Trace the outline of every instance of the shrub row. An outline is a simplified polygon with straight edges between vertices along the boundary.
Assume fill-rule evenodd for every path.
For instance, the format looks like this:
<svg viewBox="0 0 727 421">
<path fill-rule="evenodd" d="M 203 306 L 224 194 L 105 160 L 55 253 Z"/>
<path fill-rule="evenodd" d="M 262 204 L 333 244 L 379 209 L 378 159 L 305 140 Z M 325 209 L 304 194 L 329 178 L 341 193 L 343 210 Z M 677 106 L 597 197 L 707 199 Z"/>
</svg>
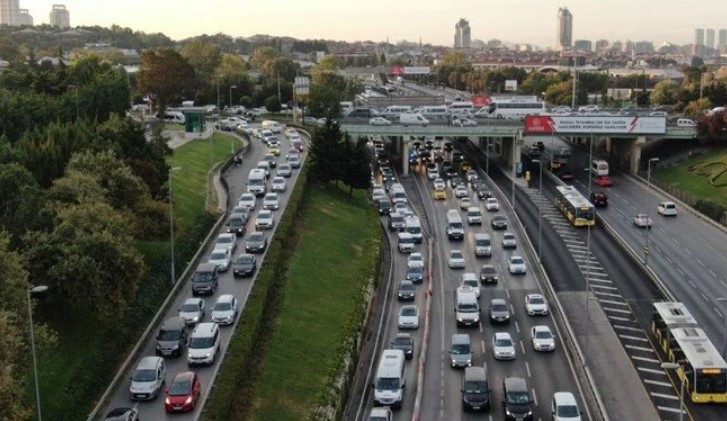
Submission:
<svg viewBox="0 0 727 421">
<path fill-rule="evenodd" d="M 308 198 L 308 167 L 306 164 L 301 171 L 284 214 L 280 221 L 265 258 L 264 264 L 260 267 L 254 285 L 248 298 L 216 380 L 215 386 L 208 399 L 203 411 L 205 420 L 216 421 L 224 421 L 232 419 L 244 419 L 256 396 L 255 388 L 259 382 L 265 356 L 283 297 L 288 261 L 295 251 L 300 228 L 296 224 Z"/>
<path fill-rule="evenodd" d="M 727 209 L 723 206 L 708 200 L 699 199 L 694 205 L 694 208 L 698 211 L 702 213 L 716 222 L 721 224 L 725 224 L 725 216 Z"/>
</svg>

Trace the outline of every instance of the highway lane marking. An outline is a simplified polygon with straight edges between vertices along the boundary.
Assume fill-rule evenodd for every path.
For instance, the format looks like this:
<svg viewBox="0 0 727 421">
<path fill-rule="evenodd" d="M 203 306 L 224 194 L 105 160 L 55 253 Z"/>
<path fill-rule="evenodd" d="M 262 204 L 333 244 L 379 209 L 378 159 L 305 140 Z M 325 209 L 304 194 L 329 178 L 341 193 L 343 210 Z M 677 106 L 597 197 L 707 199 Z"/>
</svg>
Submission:
<svg viewBox="0 0 727 421">
<path fill-rule="evenodd" d="M 624 347 L 635 350 L 641 351 L 645 351 L 653 353 L 653 350 L 650 348 L 643 347 L 632 345 L 625 344 Z"/>
<path fill-rule="evenodd" d="M 695 283 L 694 283 L 692 279 L 688 279 L 688 281 L 692 287 L 696 289 L 697 287 Z"/>
<path fill-rule="evenodd" d="M 601 285 L 591 285 L 592 288 L 596 288 L 612 290 L 618 290 L 618 288 L 617 287 L 613 287 Z"/>
<path fill-rule="evenodd" d="M 723 314 L 715 307 L 713 307 L 713 309 L 715 312 L 719 317 L 723 317 Z"/>
<path fill-rule="evenodd" d="M 590 274 L 592 276 L 600 276 L 608 278 L 608 274 L 605 271 L 601 270 L 599 271 L 595 271 Z"/>
<path fill-rule="evenodd" d="M 538 406 L 537 398 L 534 388 L 531 389 L 532 393 L 533 400 L 535 405 Z"/>
<path fill-rule="evenodd" d="M 674 395 L 670 395 L 652 392 L 650 392 L 650 395 L 656 397 L 674 400 L 679 400 L 679 397 Z"/>
<path fill-rule="evenodd" d="M 599 302 L 604 303 L 616 305 L 628 306 L 628 303 L 624 302 L 614 301 L 613 300 L 599 299 Z"/>
<path fill-rule="evenodd" d="M 521 351 L 524 356 L 525 353 L 525 349 L 524 344 L 522 340 L 520 340 Z"/>
<path fill-rule="evenodd" d="M 630 318 L 621 317 L 615 316 L 607 315 L 608 318 L 613 320 L 624 321 L 632 321 L 632 319 Z"/>
<path fill-rule="evenodd" d="M 681 413 L 686 414 L 687 412 L 680 409 L 670 408 L 672 407 L 657 406 L 657 410 L 658 409 L 662 411 L 677 413 Z"/>
<path fill-rule="evenodd" d="M 666 374 L 663 369 L 652 369 L 641 367 L 637 367 L 637 370 L 644 372 L 652 373 L 655 374 L 659 374 L 665 376 L 666 376 Z"/>
<path fill-rule="evenodd" d="M 514 307 L 512 303 L 510 303 L 511 316 L 512 314 L 514 317 L 515 313 Z"/>
<path fill-rule="evenodd" d="M 631 356 L 631 358 L 637 360 L 652 363 L 656 364 L 660 364 L 662 362 L 656 359 L 643 357 L 635 356 Z"/>
<path fill-rule="evenodd" d="M 594 294 L 618 298 L 623 298 L 620 294 L 616 294 L 598 291 L 594 291 Z M 603 302 L 605 301 L 603 300 L 599 300 Z"/>
<path fill-rule="evenodd" d="M 480 333 L 483 333 L 483 327 L 481 321 L 478 326 Z"/>
<path fill-rule="evenodd" d="M 618 309 L 609 307 L 602 307 L 603 310 L 609 312 L 616 312 L 624 314 L 631 314 L 631 311 L 629 310 Z"/>
<path fill-rule="evenodd" d="M 705 267 L 705 264 L 698 258 L 694 259 L 702 266 Z"/>
<path fill-rule="evenodd" d="M 595 279 L 591 277 L 595 274 L 591 273 L 589 277 L 589 281 L 592 282 L 600 282 L 612 284 L 613 282 L 609 279 Z"/>
<path fill-rule="evenodd" d="M 520 330 L 518 321 L 515 321 L 515 325 L 517 333 L 520 333 Z"/>
<path fill-rule="evenodd" d="M 720 282 L 726 289 L 727 287 L 727 282 L 726 284 L 724 280 L 720 280 Z"/>
<path fill-rule="evenodd" d="M 669 264 L 673 264 L 673 262 L 669 257 L 668 255 L 665 255 L 665 258 Z"/>
<path fill-rule="evenodd" d="M 676 238 L 672 238 L 672 240 L 675 244 L 679 246 L 681 245 L 677 239 Z"/>
<path fill-rule="evenodd" d="M 680 275 L 684 276 L 685 274 L 681 268 L 677 266 L 676 268 L 677 272 L 679 272 Z"/>
<path fill-rule="evenodd" d="M 483 358 L 484 358 L 486 351 L 485 344 L 484 340 L 481 340 L 481 350 Z"/>
<path fill-rule="evenodd" d="M 693 256 L 693 253 L 687 248 L 683 249 L 687 252 L 686 253 L 690 255 L 691 256 Z"/>
<path fill-rule="evenodd" d="M 618 335 L 620 338 L 637 341 L 648 342 L 648 339 L 642 337 L 638 337 L 629 335 L 620 334 Z"/>
<path fill-rule="evenodd" d="M 506 293 L 506 295 L 507 297 L 509 301 L 510 297 L 509 289 L 506 289 L 505 291 Z"/>
<path fill-rule="evenodd" d="M 703 298 L 705 301 L 710 302 L 709 298 L 704 294 L 706 293 L 701 292 L 700 294 Z"/>
<path fill-rule="evenodd" d="M 569 249 L 573 248 L 576 249 L 586 250 L 589 248 L 585 245 L 573 245 L 569 246 Z"/>
<path fill-rule="evenodd" d="M 529 365 L 530 364 L 526 361 L 525 363 L 526 369 L 527 374 L 529 378 L 532 377 Z"/>
<path fill-rule="evenodd" d="M 666 387 L 673 388 L 672 384 L 670 383 L 653 380 L 648 379 L 644 379 L 643 382 L 649 384 L 657 386 L 661 386 Z"/>
<path fill-rule="evenodd" d="M 628 326 L 620 325 L 613 325 L 614 328 L 622 329 L 627 330 L 638 332 L 642 332 L 643 334 L 643 329 L 639 328 L 632 327 Z"/>
<path fill-rule="evenodd" d="M 717 276 L 715 272 L 712 270 L 710 269 L 708 270 L 711 275 L 715 278 L 717 278 Z"/>
</svg>

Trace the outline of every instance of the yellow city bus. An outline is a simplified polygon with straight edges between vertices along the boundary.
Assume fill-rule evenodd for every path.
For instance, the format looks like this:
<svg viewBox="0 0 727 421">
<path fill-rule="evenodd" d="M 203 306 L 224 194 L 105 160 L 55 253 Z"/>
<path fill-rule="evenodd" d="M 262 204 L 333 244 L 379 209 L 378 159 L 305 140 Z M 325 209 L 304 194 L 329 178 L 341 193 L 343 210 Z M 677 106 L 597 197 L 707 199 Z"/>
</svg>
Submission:
<svg viewBox="0 0 727 421">
<path fill-rule="evenodd" d="M 652 320 L 652 330 L 658 342 L 659 346 L 665 354 L 669 355 L 670 343 L 674 341 L 670 330 L 679 327 L 699 327 L 697 322 L 682 302 L 657 302 L 653 303 Z"/>
<path fill-rule="evenodd" d="M 594 205 L 584 197 L 581 194 L 574 186 L 556 186 L 557 192 L 555 198 L 556 205 L 574 226 L 591 226 L 595 225 L 595 209 Z"/>
</svg>

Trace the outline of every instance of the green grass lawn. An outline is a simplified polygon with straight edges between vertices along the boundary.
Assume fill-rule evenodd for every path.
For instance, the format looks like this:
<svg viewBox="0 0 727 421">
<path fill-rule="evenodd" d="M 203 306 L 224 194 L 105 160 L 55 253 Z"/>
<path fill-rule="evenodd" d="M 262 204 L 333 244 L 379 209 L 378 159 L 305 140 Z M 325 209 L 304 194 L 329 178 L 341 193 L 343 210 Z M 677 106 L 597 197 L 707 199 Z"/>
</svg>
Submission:
<svg viewBox="0 0 727 421">
<path fill-rule="evenodd" d="M 660 181 L 665 182 L 686 193 L 696 198 L 705 199 L 727 207 L 727 185 L 719 187 L 709 183 L 712 176 L 725 171 L 721 176 L 714 180 L 714 184 L 727 184 L 727 153 L 727 149 L 720 149 L 687 159 L 677 164 L 660 168 L 652 173 L 652 177 Z M 705 164 L 718 163 L 700 171 L 689 171 L 689 168 L 701 163 Z M 701 175 L 710 173 L 713 175 Z"/>
<path fill-rule="evenodd" d="M 185 130 L 185 126 L 182 124 L 165 123 L 164 126 L 164 130 L 174 132 L 182 132 Z"/>
<path fill-rule="evenodd" d="M 313 187 L 307 212 L 302 223 L 301 243 L 291 261 L 283 305 L 266 360 L 265 367 L 255 405 L 253 420 L 306 420 L 327 380 L 328 369 L 342 335 L 344 324 L 350 311 L 353 294 L 362 287 L 362 252 L 366 242 L 378 228 L 367 215 L 369 208 L 362 191 L 355 192 L 353 198 L 334 188 Z"/>
<path fill-rule="evenodd" d="M 94 347 L 93 340 L 99 341 L 97 336 L 78 331 L 63 324 L 63 320 L 59 318 L 57 323 L 52 327 L 58 331 L 58 345 L 54 348 L 39 353 L 39 372 L 44 415 L 60 417 L 56 408 L 65 398 L 65 386 L 82 370 L 94 370 L 93 361 L 88 361 Z M 176 224 L 175 238 L 180 239 L 185 235 L 185 229 L 195 223 L 205 211 L 205 187 L 210 166 L 210 140 L 197 140 L 188 143 L 175 150 L 169 161 L 170 167 L 179 166 L 183 168 L 173 173 L 173 185 L 175 196 L 175 206 L 174 213 Z M 154 267 L 156 263 L 163 261 L 169 262 L 169 241 L 156 240 L 154 241 L 137 241 L 136 246 L 143 255 L 148 268 Z M 211 145 L 213 165 L 226 159 L 230 154 L 230 135 L 215 133 L 212 137 Z M 95 395 L 84 397 L 86 402 L 92 403 L 104 390 L 98 390 Z M 28 379 L 28 402 L 32 401 L 32 378 Z M 129 350 L 119 349 L 119 362 L 125 358 L 124 352 Z M 93 375 L 105 376 L 110 373 L 95 373 Z M 183 267 L 178 267 L 177 274 L 181 274 Z"/>
</svg>

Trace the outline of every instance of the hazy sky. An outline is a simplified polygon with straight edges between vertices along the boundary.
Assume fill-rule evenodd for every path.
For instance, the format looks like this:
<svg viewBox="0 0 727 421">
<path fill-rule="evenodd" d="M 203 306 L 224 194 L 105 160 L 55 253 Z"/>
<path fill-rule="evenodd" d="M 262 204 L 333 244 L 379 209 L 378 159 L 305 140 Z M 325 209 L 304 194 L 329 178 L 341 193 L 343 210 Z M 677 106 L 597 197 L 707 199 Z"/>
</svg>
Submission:
<svg viewBox="0 0 727 421">
<path fill-rule="evenodd" d="M 693 43 L 695 27 L 727 28 L 727 0 L 415 0 L 106 0 L 20 0 L 21 7 L 29 9 L 36 23 L 48 23 L 52 3 L 64 3 L 69 11 L 72 25 L 93 25 L 108 26 L 115 24 L 147 32 L 163 32 L 175 40 L 204 33 L 211 34 L 221 32 L 234 36 L 248 36 L 256 34 L 284 35 L 300 38 L 320 38 L 346 40 L 399 41 L 403 39 L 443 45 L 453 45 L 454 25 L 461 18 L 469 19 L 473 39 L 487 40 L 494 38 L 516 43 L 529 43 L 545 47 L 555 46 L 558 7 L 568 6 L 574 17 L 574 39 L 651 40 L 658 45 L 665 41 L 681 44 Z"/>
</svg>

